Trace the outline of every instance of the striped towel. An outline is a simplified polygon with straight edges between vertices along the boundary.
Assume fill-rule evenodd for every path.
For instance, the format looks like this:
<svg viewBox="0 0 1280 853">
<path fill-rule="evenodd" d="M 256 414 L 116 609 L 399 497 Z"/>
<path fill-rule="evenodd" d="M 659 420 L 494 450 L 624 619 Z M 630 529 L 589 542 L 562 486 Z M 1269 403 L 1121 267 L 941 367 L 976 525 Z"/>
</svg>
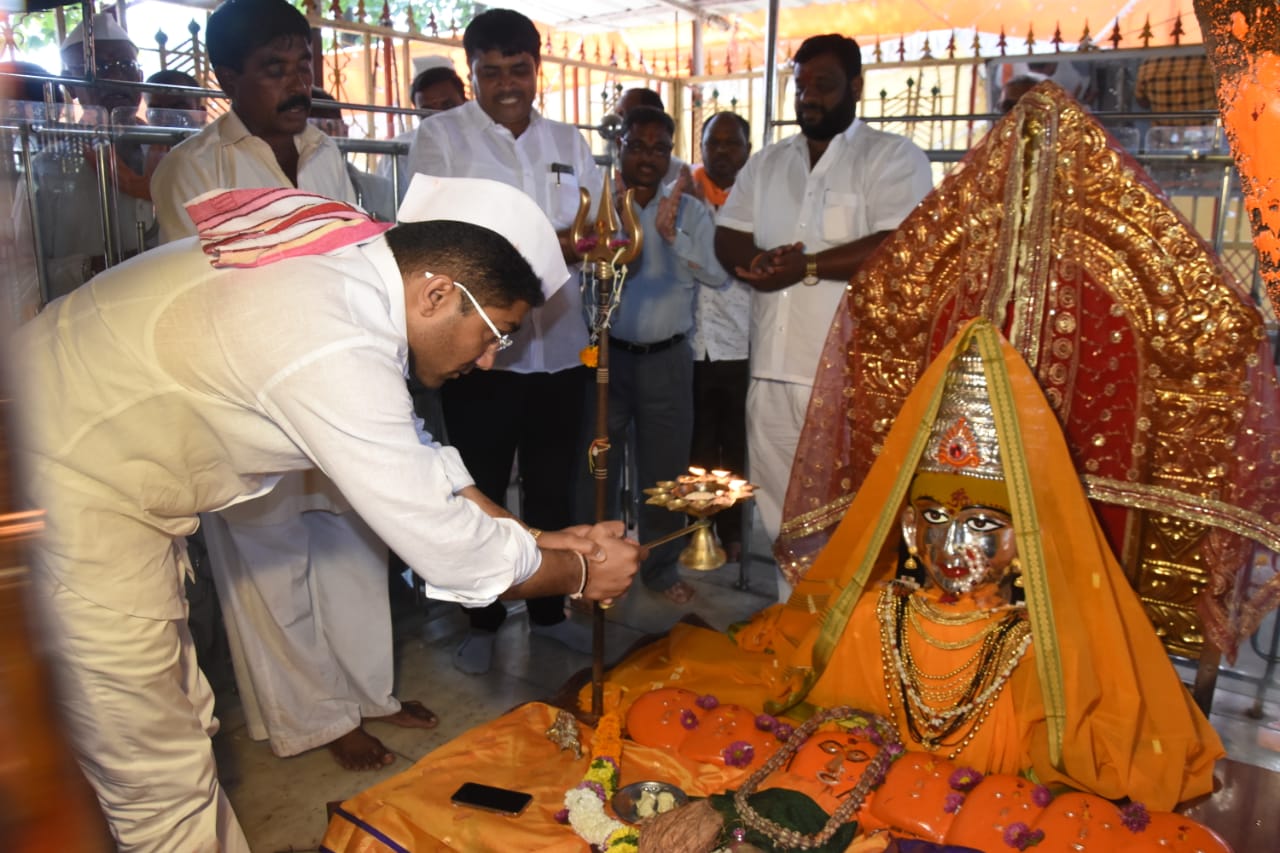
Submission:
<svg viewBox="0 0 1280 853">
<path fill-rule="evenodd" d="M 379 223 L 351 205 L 311 193 L 285 188 L 210 190 L 187 203 L 186 208 L 196 227 L 203 251 L 211 257 L 214 268 L 239 268 L 263 266 L 295 256 L 325 254 L 375 237 L 393 226 L 389 223 Z"/>
</svg>

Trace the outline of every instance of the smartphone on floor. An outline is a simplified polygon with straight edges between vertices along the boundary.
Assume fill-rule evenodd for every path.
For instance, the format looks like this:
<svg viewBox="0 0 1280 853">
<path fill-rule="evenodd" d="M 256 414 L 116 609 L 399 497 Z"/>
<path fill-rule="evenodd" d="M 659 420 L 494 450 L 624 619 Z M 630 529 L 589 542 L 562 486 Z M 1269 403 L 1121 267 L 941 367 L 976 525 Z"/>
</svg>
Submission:
<svg viewBox="0 0 1280 853">
<path fill-rule="evenodd" d="M 496 787 L 473 782 L 466 782 L 451 796 L 451 802 L 455 805 L 462 805 L 505 815 L 514 816 L 521 814 L 528 806 L 532 800 L 532 795 L 524 792 Z"/>
</svg>

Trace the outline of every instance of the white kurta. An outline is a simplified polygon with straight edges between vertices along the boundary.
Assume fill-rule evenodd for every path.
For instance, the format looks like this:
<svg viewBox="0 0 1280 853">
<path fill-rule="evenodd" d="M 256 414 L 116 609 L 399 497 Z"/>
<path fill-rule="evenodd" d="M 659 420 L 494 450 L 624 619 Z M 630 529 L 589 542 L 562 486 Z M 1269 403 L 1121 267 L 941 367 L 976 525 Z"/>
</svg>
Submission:
<svg viewBox="0 0 1280 853">
<path fill-rule="evenodd" d="M 329 742 L 359 725 L 362 717 L 396 713 L 400 704 L 391 694 L 393 668 L 386 574 L 387 552 L 325 477 L 288 474 L 270 500 L 254 501 L 203 519 L 203 530 L 226 627 L 247 726 L 252 739 L 270 741 L 274 753 L 286 757 Z M 171 162 L 158 169 L 152 184 L 163 236 L 167 241 L 196 233 L 184 206 L 190 198 L 212 189 L 291 186 L 269 146 L 250 132 L 232 110 L 170 153 Z M 298 188 L 352 203 L 358 200 L 352 181 L 357 171 L 349 167 L 332 139 L 310 124 L 298 137 Z"/>
<path fill-rule="evenodd" d="M 807 140 L 801 133 L 755 153 L 737 176 L 731 192 L 717 216 L 717 225 L 752 234 L 758 248 L 767 249 L 802 241 L 809 255 L 847 244 L 877 232 L 895 229 L 933 186 L 928 157 L 907 138 L 873 129 L 857 119 L 832 141 L 811 169 Z M 846 281 L 824 280 L 811 287 L 797 284 L 772 293 L 754 292 L 751 302 L 750 362 L 752 380 L 748 398 L 748 450 L 750 478 L 758 484 L 757 504 L 767 536 L 777 538 L 781 522 L 782 506 L 813 380 L 829 326 L 846 287 Z M 766 389 L 761 383 L 782 383 L 785 387 Z"/>
<path fill-rule="evenodd" d="M 92 681 L 98 701 L 137 713 L 88 714 L 75 719 L 73 733 L 88 772 L 117 831 L 143 805 L 156 808 L 146 831 L 171 830 L 165 845 L 149 845 L 147 837 L 121 838 L 127 850 L 211 850 L 212 838 L 183 834 L 213 825 L 219 799 L 206 791 L 213 764 L 200 694 L 208 689 L 183 649 L 185 610 L 183 572 L 173 540 L 195 530 L 197 513 L 217 510 L 260 493 L 282 474 L 315 466 L 327 474 L 379 535 L 421 573 L 431 596 L 473 605 L 486 603 L 535 572 L 541 558 L 533 540 L 515 520 L 493 519 L 455 492 L 472 483 L 455 451 L 431 443 L 420 430 L 405 383 L 407 349 L 402 278 L 383 239 L 330 256 L 296 258 L 258 269 L 214 271 L 194 240 L 182 240 L 110 270 L 47 309 L 15 334 L 12 364 L 23 365 L 21 460 L 34 501 L 48 510 L 46 534 L 32 558 L 46 605 L 62 623 L 78 619 L 68 601 L 88 606 L 119 626 L 60 649 L 61 671 L 69 682 Z M 133 667 L 135 623 L 172 624 L 173 629 L 157 639 L 170 664 L 154 673 Z M 102 743 L 135 743 L 131 753 L 94 751 Z M 157 679 L 175 686 L 161 696 L 152 687 Z M 190 737 L 167 739 L 166 731 L 195 733 Z M 141 804 L 134 785 L 147 785 Z"/>
</svg>

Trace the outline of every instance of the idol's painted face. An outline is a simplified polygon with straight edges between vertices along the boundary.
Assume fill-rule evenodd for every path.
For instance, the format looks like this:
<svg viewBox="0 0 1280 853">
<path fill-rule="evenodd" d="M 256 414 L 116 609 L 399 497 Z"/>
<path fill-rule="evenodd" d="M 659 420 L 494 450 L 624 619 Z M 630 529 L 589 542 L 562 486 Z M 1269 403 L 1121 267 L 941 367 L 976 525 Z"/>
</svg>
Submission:
<svg viewBox="0 0 1280 853">
<path fill-rule="evenodd" d="M 912 482 L 908 505 L 903 513 L 902 524 L 904 538 L 924 567 L 931 583 L 951 594 L 964 594 L 983 584 L 998 583 L 1004 580 L 1017 553 L 1014 526 L 1008 507 L 1009 503 L 1003 483 L 953 475 L 921 473 Z"/>
</svg>

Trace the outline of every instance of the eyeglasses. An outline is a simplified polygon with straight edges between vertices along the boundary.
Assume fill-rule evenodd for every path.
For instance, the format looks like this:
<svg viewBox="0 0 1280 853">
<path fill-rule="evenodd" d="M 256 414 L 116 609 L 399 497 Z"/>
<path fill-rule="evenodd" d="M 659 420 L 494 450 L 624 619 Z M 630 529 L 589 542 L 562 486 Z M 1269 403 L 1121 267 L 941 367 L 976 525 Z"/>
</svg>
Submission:
<svg viewBox="0 0 1280 853">
<path fill-rule="evenodd" d="M 634 141 L 624 137 L 622 141 L 622 147 L 628 153 L 638 157 L 652 156 L 659 158 L 670 156 L 673 151 L 673 146 L 664 144 L 651 147 L 645 144 Z"/>
<path fill-rule="evenodd" d="M 136 77 L 140 79 L 142 71 L 140 64 L 134 60 L 117 60 L 99 62 L 95 64 L 96 76 L 101 78 L 128 79 Z M 76 76 L 83 76 L 85 72 L 84 65 L 68 67 L 68 72 Z"/>
<path fill-rule="evenodd" d="M 496 338 L 490 345 L 500 352 L 510 347 L 513 343 L 511 336 L 500 331 L 471 292 L 460 282 L 454 280 L 453 284 L 461 290 L 468 298 Z M 425 276 L 429 278 L 434 274 L 430 272 L 424 272 Z"/>
</svg>

